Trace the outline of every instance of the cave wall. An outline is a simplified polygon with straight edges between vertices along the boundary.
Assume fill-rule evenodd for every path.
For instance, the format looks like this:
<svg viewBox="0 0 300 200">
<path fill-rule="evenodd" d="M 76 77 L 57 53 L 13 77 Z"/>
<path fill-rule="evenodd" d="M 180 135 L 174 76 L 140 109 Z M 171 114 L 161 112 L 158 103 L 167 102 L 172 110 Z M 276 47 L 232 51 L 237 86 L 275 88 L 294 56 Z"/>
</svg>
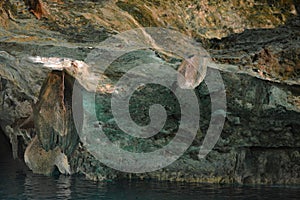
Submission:
<svg viewBox="0 0 300 200">
<path fill-rule="evenodd" d="M 198 159 L 197 154 L 203 137 L 201 133 L 191 148 L 178 161 L 166 168 L 156 172 L 136 175 L 117 172 L 105 166 L 94 158 L 80 143 L 76 144 L 78 137 L 70 124 L 71 139 L 47 141 L 50 138 L 41 139 L 43 148 L 48 150 L 60 145 L 66 147 L 71 144 L 71 150 L 67 153 L 72 173 L 80 173 L 93 180 L 101 180 L 111 178 L 152 178 L 161 180 L 207 182 L 270 183 L 282 184 L 299 183 L 300 169 L 299 158 L 300 136 L 299 127 L 299 17 L 299 1 L 229 1 L 225 2 L 215 1 L 177 1 L 114 1 L 66 1 L 42 0 L 44 12 L 40 16 L 28 2 L 11 0 L 7 1 L 1 0 L 0 5 L 1 18 L 0 41 L 0 126 L 11 142 L 15 158 L 21 158 L 27 146 L 36 134 L 48 133 L 47 129 L 56 129 L 50 125 L 44 126 L 46 120 L 39 124 L 43 130 L 37 130 L 34 125 L 38 120 L 34 118 L 40 110 L 38 106 L 43 96 L 39 96 L 43 82 L 51 90 L 58 90 L 45 82 L 51 70 L 41 64 L 33 63 L 28 57 L 35 56 L 65 58 L 84 60 L 89 52 L 110 35 L 133 28 L 144 26 L 155 26 L 172 27 L 203 42 L 215 62 L 222 64 L 220 68 L 226 87 L 228 106 L 228 114 L 221 138 L 213 151 L 204 159 Z M 127 63 L 153 62 L 153 52 L 139 53 L 122 60 Z M 202 85 L 196 89 L 199 96 L 203 95 L 203 109 L 209 106 L 209 98 L 205 95 L 205 87 Z M 108 104 L 109 96 L 99 94 L 104 107 Z M 202 129 L 204 133 L 208 119 L 203 118 Z M 50 99 L 54 101 L 62 97 L 53 93 Z M 52 131 L 51 137 L 56 139 L 60 131 Z M 113 128 L 109 131 L 118 135 L 119 130 Z M 127 148 L 139 148 L 128 142 Z M 172 101 L 164 96 L 159 96 L 163 100 Z M 161 62 L 166 62 L 160 58 L 156 58 Z M 142 97 L 141 102 L 148 100 Z M 164 143 L 157 140 L 160 146 Z M 71 6 L 73 12 L 68 12 Z M 167 138 L 159 138 L 163 141 Z"/>
</svg>

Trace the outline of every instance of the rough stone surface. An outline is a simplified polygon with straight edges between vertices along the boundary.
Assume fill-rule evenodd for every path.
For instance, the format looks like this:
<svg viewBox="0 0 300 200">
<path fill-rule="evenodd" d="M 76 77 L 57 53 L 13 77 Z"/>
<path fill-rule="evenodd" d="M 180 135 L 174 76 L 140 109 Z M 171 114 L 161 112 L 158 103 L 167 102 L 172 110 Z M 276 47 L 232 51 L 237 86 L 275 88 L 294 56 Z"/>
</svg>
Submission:
<svg viewBox="0 0 300 200">
<path fill-rule="evenodd" d="M 80 173 L 93 180 L 99 180 L 119 178 L 151 178 L 161 180 L 222 183 L 300 184 L 300 86 L 299 16 L 299 1 L 226 1 L 146 1 L 89 1 L 41 0 L 44 11 L 39 13 L 37 7 L 29 3 L 34 1 L 0 0 L 0 7 L 0 103 L 0 127 L 11 140 L 14 157 L 22 158 L 26 148 L 33 141 L 39 144 L 39 150 L 46 154 L 50 154 L 58 149 L 66 154 L 71 173 Z M 70 97 L 73 80 L 71 71 L 55 71 L 41 63 L 34 62 L 31 58 L 44 57 L 67 61 L 66 65 L 82 62 L 99 43 L 111 35 L 142 26 L 154 26 L 171 27 L 195 38 L 198 42 L 202 41 L 204 46 L 218 65 L 211 66 L 209 70 L 220 70 L 225 84 L 227 99 L 226 121 L 220 138 L 214 149 L 203 159 L 198 159 L 198 153 L 207 129 L 210 118 L 210 98 L 204 82 L 195 89 L 200 101 L 199 107 L 201 111 L 200 129 L 192 145 L 180 159 L 162 170 L 143 174 L 129 174 L 116 171 L 107 167 L 93 157 L 78 139 L 71 116 Z M 177 69 L 181 63 L 177 58 L 167 59 L 152 50 L 137 51 L 123 56 L 112 64 L 104 75 L 112 79 L 105 87 L 100 87 L 96 97 L 99 122 L 94 127 L 101 126 L 111 140 L 126 150 L 135 152 L 152 151 L 165 145 L 174 137 L 180 118 L 180 108 L 171 92 L 166 88 L 153 85 L 142 86 L 133 96 L 130 111 L 133 119 L 139 124 L 149 124 L 148 107 L 156 102 L 166 106 L 168 118 L 167 122 L 159 134 L 148 140 L 139 140 L 128 136 L 118 129 L 110 110 L 110 98 L 115 83 L 126 71 L 142 63 L 163 63 Z M 51 175 L 57 155 L 48 161 L 47 169 L 33 171 Z"/>
<path fill-rule="evenodd" d="M 58 147 L 52 150 L 46 151 L 43 148 L 36 135 L 26 149 L 24 156 L 24 160 L 27 165 L 34 173 L 47 175 L 51 175 L 55 172 L 55 167 L 57 167 L 61 174 L 71 174 L 70 167 L 69 165 L 67 156 L 63 153 L 62 153 L 60 148 Z"/>
<path fill-rule="evenodd" d="M 74 80 L 74 78 L 70 76 L 64 71 L 54 71 L 49 73 L 47 78 L 44 84 L 41 89 L 41 92 L 39 96 L 39 100 L 34 107 L 33 112 L 35 129 L 38 137 L 44 149 L 47 151 L 51 150 L 58 146 L 63 150 L 66 155 L 70 155 L 76 147 L 79 141 L 76 129 L 73 121 L 72 110 L 72 95 Z M 80 109 L 82 99 L 79 97 L 77 97 L 78 104 L 74 105 Z"/>
</svg>

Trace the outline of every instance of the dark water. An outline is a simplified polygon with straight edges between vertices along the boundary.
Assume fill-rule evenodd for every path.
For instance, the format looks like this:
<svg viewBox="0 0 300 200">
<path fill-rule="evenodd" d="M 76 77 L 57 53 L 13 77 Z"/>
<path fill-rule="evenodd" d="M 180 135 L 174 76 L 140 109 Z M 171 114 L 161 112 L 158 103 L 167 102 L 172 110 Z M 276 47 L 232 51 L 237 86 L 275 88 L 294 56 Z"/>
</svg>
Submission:
<svg viewBox="0 0 300 200">
<path fill-rule="evenodd" d="M 107 182 L 97 183 L 85 180 L 84 177 L 74 176 L 67 176 L 47 177 L 33 174 L 26 168 L 22 162 L 12 160 L 7 151 L 8 145 L 1 142 L 0 151 L 0 199 L 116 199 L 125 200 L 129 199 L 142 200 L 148 200 L 152 199 L 163 200 L 212 199 L 300 199 L 300 186 L 291 186 L 287 187 L 281 186 L 260 186 L 260 187 L 224 185 L 196 184 L 176 183 L 149 181 L 129 181 Z"/>
</svg>

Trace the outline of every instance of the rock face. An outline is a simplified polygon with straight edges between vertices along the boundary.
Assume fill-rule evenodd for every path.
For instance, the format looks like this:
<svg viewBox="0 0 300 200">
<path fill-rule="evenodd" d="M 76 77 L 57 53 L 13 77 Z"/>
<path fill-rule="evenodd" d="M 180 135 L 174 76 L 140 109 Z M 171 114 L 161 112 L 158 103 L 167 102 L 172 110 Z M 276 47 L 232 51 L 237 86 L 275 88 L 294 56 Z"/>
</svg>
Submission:
<svg viewBox="0 0 300 200">
<path fill-rule="evenodd" d="M 73 90 L 74 78 L 70 76 L 64 71 L 54 71 L 49 73 L 47 78 L 44 84 L 41 89 L 41 92 L 39 96 L 39 100 L 34 107 L 33 112 L 35 129 L 40 142 L 43 148 L 47 151 L 51 150 L 58 146 L 61 148 L 66 155 L 70 155 L 76 147 L 79 141 L 76 129 L 73 121 L 72 110 L 72 92 Z M 82 99 L 78 98 L 78 103 L 75 107 L 82 107 Z"/>
<path fill-rule="evenodd" d="M 27 165 L 34 173 L 48 175 L 52 175 L 54 171 L 56 166 L 60 172 L 60 173 L 65 174 L 71 174 L 70 167 L 68 163 L 68 159 L 66 155 L 62 153 L 60 148 L 56 147 L 55 149 L 49 151 L 45 151 L 42 146 L 39 140 L 36 136 L 28 146 L 26 149 L 24 156 L 24 160 Z"/>
<path fill-rule="evenodd" d="M 300 39 L 299 1 L 282 1 L 271 3 L 265 0 L 255 1 L 167 1 L 84 1 L 43 0 L 33 1 L 0 1 L 0 48 L 0 127 L 11 141 L 14 157 L 22 158 L 25 152 L 25 162 L 36 173 L 50 175 L 56 166 L 62 174 L 80 173 L 93 180 L 120 178 L 151 178 L 161 180 L 200 182 L 228 183 L 300 184 L 300 64 Z M 211 98 L 204 82 L 194 89 L 198 97 L 201 114 L 199 124 L 200 128 L 194 141 L 188 149 L 177 161 L 163 169 L 153 172 L 141 174 L 122 173 L 106 166 L 99 161 L 87 150 L 78 134 L 81 129 L 75 128 L 72 105 L 73 85 L 76 78 L 79 82 L 84 77 L 89 77 L 89 73 L 81 70 L 88 66 L 93 70 L 93 66 L 87 58 L 105 38 L 120 32 L 143 26 L 155 26 L 170 27 L 193 37 L 205 47 L 216 64 L 209 67 L 207 73 L 211 73 L 215 70 L 220 71 L 225 85 L 227 98 L 227 112 L 219 111 L 227 116 L 221 136 L 213 150 L 204 159 L 199 159 L 198 152 L 208 129 L 211 113 Z M 166 108 L 167 120 L 162 130 L 155 136 L 145 140 L 132 137 L 120 130 L 110 109 L 112 92 L 119 79 L 127 71 L 142 64 L 166 65 L 178 70 L 183 60 L 166 56 L 152 49 L 129 52 L 115 60 L 104 73 L 94 69 L 95 74 L 105 80 L 97 89 L 96 99 L 97 121 L 93 121 L 95 130 L 101 128 L 113 143 L 130 152 L 150 152 L 161 148 L 174 138 L 180 123 L 181 116 L 179 103 L 169 89 L 152 84 L 139 87 L 132 97 L 129 109 L 132 119 L 139 125 L 150 124 L 149 109 L 152 104 L 161 104 Z M 82 109 L 88 103 L 79 95 L 76 107 Z M 195 72 L 185 69 L 181 72 L 186 76 L 194 76 Z M 193 87 L 202 81 L 193 81 Z M 88 92 L 82 87 L 82 94 Z"/>
<path fill-rule="evenodd" d="M 221 40 L 215 40 L 211 43 L 210 52 L 216 62 L 237 65 L 244 70 L 256 70 L 260 76 L 265 78 L 279 81 L 279 82 L 283 80 L 288 82 L 290 81 L 299 82 L 299 48 L 298 44 L 299 34 L 299 17 L 296 17 L 287 22 L 286 25 L 277 27 L 273 29 L 266 29 L 248 30 L 240 34 L 232 35 Z"/>
<path fill-rule="evenodd" d="M 297 102 L 299 101 L 298 85 L 289 86 L 277 84 L 242 75 L 234 75 L 230 74 L 222 76 L 227 83 L 228 111 L 227 122 L 222 134 L 219 147 L 221 152 L 227 149 L 227 146 L 231 147 L 236 154 L 234 167 L 234 176 L 236 181 L 244 183 L 297 183 L 299 180 L 299 162 L 295 157 L 299 151 L 299 133 L 298 129 L 299 123 L 297 119 L 299 118 L 299 106 Z"/>
</svg>

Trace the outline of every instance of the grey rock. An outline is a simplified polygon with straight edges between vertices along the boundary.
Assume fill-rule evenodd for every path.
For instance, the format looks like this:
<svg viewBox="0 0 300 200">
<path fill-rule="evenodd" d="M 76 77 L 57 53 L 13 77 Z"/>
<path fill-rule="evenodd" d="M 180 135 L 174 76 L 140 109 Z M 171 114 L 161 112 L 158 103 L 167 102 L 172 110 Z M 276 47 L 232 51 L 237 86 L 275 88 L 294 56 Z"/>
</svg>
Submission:
<svg viewBox="0 0 300 200">
<path fill-rule="evenodd" d="M 0 127 L 11 140 L 15 157 L 20 157 L 36 135 L 39 150 L 43 152 L 64 151 L 59 160 L 68 160 L 69 167 L 61 167 L 61 173 L 81 173 L 93 181 L 120 178 L 151 178 L 161 180 L 222 183 L 281 184 L 300 184 L 300 174 L 299 151 L 300 146 L 299 49 L 299 18 L 293 15 L 299 11 L 299 1 L 278 2 L 270 7 L 266 1 L 236 1 L 212 4 L 207 1 L 198 1 L 196 8 L 191 9 L 186 6 L 189 1 L 182 1 L 182 5 L 178 5 L 171 1 L 160 1 L 163 5 L 170 9 L 170 14 L 166 17 L 154 2 L 134 1 L 130 3 L 97 3 L 88 0 L 84 6 L 76 1 L 63 1 L 65 4 L 58 4 L 53 1 L 43 1 L 48 8 L 48 15 L 38 20 L 28 12 L 16 12 L 16 10 L 26 10 L 26 5 L 21 1 L 13 6 L 17 1 L 0 1 L 0 10 L 3 14 L 0 18 L 0 101 Z M 102 129 L 110 140 L 129 152 L 151 152 L 167 145 L 177 132 L 180 120 L 180 106 L 169 89 L 153 85 L 141 85 L 131 99 L 130 115 L 138 125 L 150 124 L 149 109 L 151 105 L 158 103 L 164 106 L 168 118 L 161 132 L 157 135 L 146 140 L 133 138 L 119 129 L 110 109 L 110 99 L 115 85 L 125 72 L 141 64 L 152 64 L 169 66 L 177 70 L 182 60 L 153 50 L 135 51 L 118 58 L 104 73 L 92 67 L 91 52 L 99 52 L 107 56 L 115 55 L 113 51 L 97 51 L 98 44 L 111 35 L 131 28 L 140 27 L 144 24 L 166 26 L 172 24 L 179 30 L 193 36 L 208 49 L 214 62 L 208 64 L 209 68 L 220 71 L 225 85 L 227 100 L 227 111 L 221 110 L 211 114 L 211 105 L 210 92 L 216 93 L 223 89 L 215 85 L 209 92 L 204 82 L 194 89 L 199 99 L 200 119 L 200 128 L 192 145 L 179 159 L 167 167 L 158 171 L 141 174 L 131 174 L 119 172 L 104 165 L 89 152 L 82 142 L 94 137 L 79 138 L 72 116 L 71 99 L 74 77 L 82 86 L 83 93 L 94 86 L 81 82 L 88 73 L 81 76 L 65 69 L 53 72 L 53 63 L 57 59 L 69 67 L 85 62 L 97 76 L 102 78 L 96 96 L 98 119 L 91 122 L 102 122 L 92 129 Z M 211 115 L 227 117 L 220 139 L 213 150 L 204 158 L 199 159 L 198 154 L 207 131 Z M 56 155 L 51 157 L 45 170 L 35 170 L 39 173 L 50 174 L 54 165 L 58 165 Z M 31 58 L 56 58 L 45 62 L 37 62 Z M 149 5 L 152 10 L 156 10 L 160 20 L 149 13 Z M 220 13 L 232 20 L 219 20 Z M 138 7 L 141 12 L 133 12 L 130 6 Z M 206 39 L 202 37 L 216 37 L 224 39 Z M 30 161 L 30 167 L 40 162 Z M 209 10 L 208 16 L 203 12 L 203 8 Z M 115 13 L 107 14 L 107 10 L 115 10 Z M 258 12 L 257 7 L 261 8 L 266 12 Z M 106 63 L 105 58 L 97 64 Z M 120 90 L 130 86 L 125 84 Z M 252 5 L 245 8 L 246 2 Z M 71 6 L 73 12 L 67 12 Z M 161 79 L 166 78 L 162 72 Z M 66 80 L 62 78 L 64 71 Z M 82 103 L 79 99 L 78 107 Z"/>
</svg>

